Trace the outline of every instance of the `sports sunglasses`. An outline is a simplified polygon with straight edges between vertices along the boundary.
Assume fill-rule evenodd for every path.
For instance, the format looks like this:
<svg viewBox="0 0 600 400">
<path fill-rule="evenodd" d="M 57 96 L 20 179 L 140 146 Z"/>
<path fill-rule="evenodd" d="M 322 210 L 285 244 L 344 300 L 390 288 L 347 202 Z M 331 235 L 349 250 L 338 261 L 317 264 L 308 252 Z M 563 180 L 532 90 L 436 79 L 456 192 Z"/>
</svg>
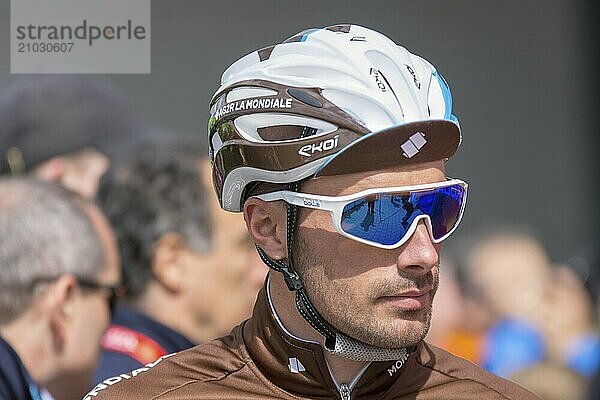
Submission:
<svg viewBox="0 0 600 400">
<path fill-rule="evenodd" d="M 283 200 L 290 204 L 307 208 L 329 211 L 332 215 L 334 227 L 340 234 L 356 241 L 384 249 L 394 249 L 400 247 L 412 236 L 421 219 L 425 220 L 433 243 L 440 243 L 453 233 L 459 224 L 465 208 L 468 184 L 456 178 L 442 182 L 409 186 L 370 189 L 353 194 L 336 197 L 318 195 L 287 191 L 280 191 L 254 196 L 265 201 Z"/>
</svg>

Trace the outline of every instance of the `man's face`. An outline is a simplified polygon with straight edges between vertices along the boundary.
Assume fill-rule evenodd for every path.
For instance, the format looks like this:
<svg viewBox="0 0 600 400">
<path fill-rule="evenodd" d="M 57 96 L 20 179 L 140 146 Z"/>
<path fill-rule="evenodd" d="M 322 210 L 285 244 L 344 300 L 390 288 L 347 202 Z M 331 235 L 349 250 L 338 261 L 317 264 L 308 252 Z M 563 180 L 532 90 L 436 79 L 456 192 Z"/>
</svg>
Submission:
<svg viewBox="0 0 600 400">
<path fill-rule="evenodd" d="M 330 215 L 327 211 L 301 209 L 295 247 L 295 267 L 299 272 L 311 301 L 326 320 L 340 331 L 362 342 L 385 348 L 399 348 L 416 344 L 425 337 L 431 320 L 431 304 L 438 285 L 440 244 L 433 244 L 424 221 L 420 220 L 418 227 L 410 239 L 398 249 L 387 250 L 360 243 L 341 235 L 334 229 Z M 366 189 L 413 185 L 445 181 L 443 163 L 439 161 L 407 168 L 398 168 L 374 172 L 326 177 L 309 181 L 303 185 L 302 192 L 334 196 L 352 194 Z"/>
<path fill-rule="evenodd" d="M 542 245 L 533 238 L 524 235 L 514 234 L 504 234 L 487 240 L 473 249 L 468 258 L 468 268 L 469 278 L 481 294 L 483 302 L 494 312 L 501 315 L 511 315 L 522 318 L 529 318 L 544 299 L 545 288 L 551 286 L 552 278 L 552 269 L 546 252 Z"/>
<path fill-rule="evenodd" d="M 231 328 L 250 316 L 256 296 L 266 277 L 267 268 L 259 258 L 241 215 L 227 212 L 221 210 L 214 196 L 210 196 L 211 206 L 213 213 L 212 249 L 207 253 L 194 253 L 190 261 L 195 267 L 189 281 L 189 306 L 197 319 L 197 326 L 206 331 L 199 333 L 198 337 L 210 338 L 215 337 L 228 333 Z"/>
<path fill-rule="evenodd" d="M 108 303 L 109 290 L 101 289 L 93 289 L 77 288 L 76 303 L 72 310 L 73 317 L 69 326 L 68 341 L 65 347 L 67 370 L 65 374 L 68 378 L 68 385 L 74 395 L 84 393 L 89 386 L 92 375 L 99 358 L 101 339 L 110 322 L 110 315 Z M 105 252 L 105 265 L 102 271 L 94 280 L 99 284 L 111 286 L 116 286 L 120 280 L 120 266 L 118 252 L 113 233 L 106 219 L 96 207 L 90 206 L 87 212 L 98 234 Z"/>
<path fill-rule="evenodd" d="M 96 196 L 101 177 L 105 174 L 109 167 L 110 161 L 108 157 L 102 153 L 90 147 L 73 152 L 54 157 L 44 162 L 36 168 L 35 173 L 36 177 L 48 181 L 58 183 L 88 199 L 92 199 Z"/>
</svg>

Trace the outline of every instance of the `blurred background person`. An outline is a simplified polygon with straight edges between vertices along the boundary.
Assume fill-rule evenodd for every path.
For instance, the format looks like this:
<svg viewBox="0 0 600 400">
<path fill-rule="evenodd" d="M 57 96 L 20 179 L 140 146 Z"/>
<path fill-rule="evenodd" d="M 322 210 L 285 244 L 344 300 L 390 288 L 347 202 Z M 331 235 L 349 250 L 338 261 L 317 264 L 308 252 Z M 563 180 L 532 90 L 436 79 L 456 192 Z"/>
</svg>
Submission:
<svg viewBox="0 0 600 400">
<path fill-rule="evenodd" d="M 531 390 L 537 394 L 544 400 L 582 400 L 586 399 L 587 382 L 585 378 L 575 372 L 562 364 L 550 361 L 543 361 L 533 366 L 517 371 L 515 374 L 511 375 L 510 379 Z"/>
<path fill-rule="evenodd" d="M 117 307 L 112 324 L 103 341 L 104 350 L 101 365 L 96 375 L 97 382 L 137 368 L 165 354 L 179 351 L 222 335 L 250 315 L 252 305 L 266 274 L 266 268 L 257 256 L 241 216 L 220 210 L 210 189 L 211 181 L 208 163 L 204 158 L 205 148 L 186 143 L 155 143 L 138 146 L 126 160 L 103 178 L 98 197 L 116 232 L 123 264 L 123 280 L 126 291 L 125 303 Z"/>
<path fill-rule="evenodd" d="M 437 313 L 445 314 L 444 318 L 433 319 L 429 339 L 450 351 L 479 364 L 498 375 L 512 379 L 543 396 L 547 393 L 555 393 L 550 399 L 581 399 L 585 396 L 587 384 L 600 367 L 600 342 L 598 334 L 598 322 L 591 296 L 576 271 L 566 265 L 553 264 L 541 242 L 525 227 L 489 227 L 454 247 L 449 246 L 450 254 L 443 259 L 440 279 L 448 284 L 434 305 Z M 556 385 L 562 385 L 563 390 L 556 390 Z M 567 390 L 571 386 L 578 390 Z"/>
<path fill-rule="evenodd" d="M 43 76 L 17 81 L 3 93 L 0 99 L 0 174 L 13 174 L 32 173 L 39 178 L 58 183 L 88 198 L 93 198 L 96 193 L 100 177 L 106 172 L 110 164 L 134 139 L 138 130 L 137 123 L 123 100 L 109 88 L 88 79 L 56 76 Z"/>
<path fill-rule="evenodd" d="M 600 320 L 600 254 L 598 246 L 598 241 L 592 241 L 590 246 L 582 252 L 583 254 L 575 257 L 575 263 L 581 265 L 583 270 L 588 272 L 588 279 L 586 279 L 586 285 L 591 288 L 595 304 L 595 310 L 597 321 Z M 588 397 L 589 400 L 600 400 L 600 367 L 591 380 L 591 385 Z M 595 326 L 598 330 L 598 325 Z"/>
<path fill-rule="evenodd" d="M 79 196 L 57 185 L 28 178 L 5 177 L 0 180 L 0 398 L 15 400 L 48 398 L 48 392 L 57 400 L 80 399 L 89 387 L 99 354 L 101 338 L 110 321 L 110 306 L 114 301 L 120 278 L 118 255 L 115 240 L 108 223 L 97 208 Z"/>
<path fill-rule="evenodd" d="M 544 248 L 533 236 L 523 230 L 503 228 L 492 228 L 478 236 L 466 255 L 464 276 L 479 302 L 487 309 L 488 315 L 486 319 L 488 323 L 480 355 L 479 363 L 485 368 L 505 378 L 517 370 L 532 366 L 545 358 L 546 346 L 540 329 L 533 317 L 533 311 L 543 303 L 546 289 L 552 284 L 552 272 L 549 259 Z"/>
<path fill-rule="evenodd" d="M 531 315 L 539 326 L 546 343 L 547 357 L 551 360 L 564 365 L 588 379 L 600 368 L 600 342 L 597 321 L 597 316 L 589 293 L 580 278 L 566 265 L 553 265 L 553 279 L 552 286 L 548 288 L 545 299 Z"/>
<path fill-rule="evenodd" d="M 522 230 L 505 228 L 495 230 L 481 237 L 468 255 L 466 275 L 477 289 L 482 301 L 494 316 L 494 322 L 487 333 L 481 361 L 484 367 L 502 376 L 509 376 L 520 369 L 531 366 L 547 358 L 564 365 L 584 376 L 590 377 L 600 365 L 600 342 L 596 331 L 591 298 L 576 275 L 568 267 L 552 265 L 544 247 L 533 235 Z"/>
<path fill-rule="evenodd" d="M 444 284 L 439 286 L 432 306 L 433 310 L 431 325 L 427 337 L 427 341 L 452 353 L 475 363 L 479 363 L 483 339 L 483 333 L 488 324 L 487 311 L 481 309 L 480 305 L 464 294 L 464 288 L 459 279 L 455 262 L 448 254 L 442 254 L 440 265 L 440 281 Z"/>
</svg>

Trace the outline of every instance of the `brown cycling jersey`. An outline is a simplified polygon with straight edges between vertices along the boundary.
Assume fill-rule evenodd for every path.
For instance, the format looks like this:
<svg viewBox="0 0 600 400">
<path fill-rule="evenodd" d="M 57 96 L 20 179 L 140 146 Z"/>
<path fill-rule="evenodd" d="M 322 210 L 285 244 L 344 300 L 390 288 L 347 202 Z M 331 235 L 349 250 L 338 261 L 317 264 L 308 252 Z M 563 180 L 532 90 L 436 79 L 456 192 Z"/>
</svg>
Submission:
<svg viewBox="0 0 600 400">
<path fill-rule="evenodd" d="M 329 371 L 321 345 L 294 337 L 281 325 L 269 298 L 268 289 L 264 288 L 259 294 L 252 317 L 237 327 L 227 336 L 173 355 L 166 356 L 137 370 L 103 381 L 86 396 L 84 400 L 127 399 L 131 400 L 212 399 L 403 399 L 419 400 L 434 399 L 514 399 L 525 400 L 538 398 L 518 385 L 487 372 L 474 364 L 424 342 L 420 344 L 402 366 L 402 361 L 371 362 L 352 382 L 335 382 Z"/>
</svg>

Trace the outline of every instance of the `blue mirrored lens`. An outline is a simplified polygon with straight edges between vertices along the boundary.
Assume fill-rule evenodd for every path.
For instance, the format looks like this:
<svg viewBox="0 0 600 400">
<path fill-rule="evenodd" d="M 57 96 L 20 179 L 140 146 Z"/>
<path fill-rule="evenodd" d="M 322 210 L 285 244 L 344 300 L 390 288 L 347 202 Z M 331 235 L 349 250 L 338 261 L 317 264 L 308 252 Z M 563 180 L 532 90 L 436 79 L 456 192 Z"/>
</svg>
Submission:
<svg viewBox="0 0 600 400">
<path fill-rule="evenodd" d="M 458 222 L 465 192 L 464 188 L 459 184 L 425 191 L 409 193 L 382 193 L 364 197 L 347 204 L 343 209 L 341 225 L 343 231 L 355 237 L 385 245 L 394 245 L 403 239 L 413 222 L 418 216 L 429 215 L 432 225 L 434 239 L 438 240 L 448 233 Z"/>
</svg>

